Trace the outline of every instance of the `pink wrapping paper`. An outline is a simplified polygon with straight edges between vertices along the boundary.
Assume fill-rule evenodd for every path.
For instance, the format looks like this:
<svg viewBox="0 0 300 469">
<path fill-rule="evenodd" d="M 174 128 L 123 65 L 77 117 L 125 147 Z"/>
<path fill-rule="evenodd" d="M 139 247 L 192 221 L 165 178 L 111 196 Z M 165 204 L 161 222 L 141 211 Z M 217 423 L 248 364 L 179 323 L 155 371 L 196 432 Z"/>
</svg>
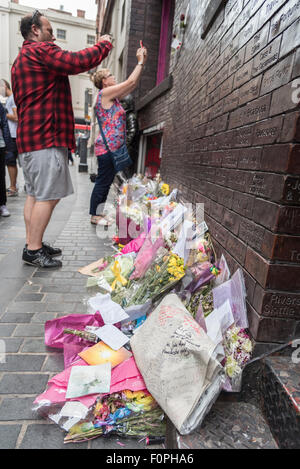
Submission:
<svg viewBox="0 0 300 469">
<path fill-rule="evenodd" d="M 160 247 L 164 246 L 164 240 L 160 234 L 153 243 L 151 234 L 151 230 L 147 235 L 147 236 L 138 254 L 134 264 L 135 269 L 131 276 L 130 275 L 130 280 L 134 279 L 143 278 L 147 270 L 156 256 L 157 252 Z M 155 232 L 155 228 L 153 225 L 153 232 Z"/>
<path fill-rule="evenodd" d="M 63 348 L 66 334 L 63 333 L 64 328 L 68 328 L 80 330 L 84 330 L 86 326 L 95 326 L 100 327 L 104 326 L 104 322 L 100 313 L 96 312 L 95 314 L 72 314 L 48 321 L 45 324 L 45 345 L 52 347 L 59 348 Z M 76 336 L 74 336 L 72 343 L 77 344 L 82 343 L 82 339 L 81 339 Z"/>
<path fill-rule="evenodd" d="M 95 394 L 71 399 L 66 399 L 66 393 L 72 367 L 75 366 L 89 366 L 84 360 L 79 359 L 71 366 L 49 380 L 47 390 L 36 398 L 34 402 L 36 404 L 40 404 L 43 400 L 47 400 L 51 404 L 61 403 L 67 401 L 79 401 L 83 404 L 89 407 L 96 401 L 96 399 L 99 394 Z M 127 389 L 133 391 L 137 391 L 146 389 L 146 386 L 133 357 L 132 357 L 112 369 L 110 393 L 119 392 Z"/>
<path fill-rule="evenodd" d="M 146 239 L 147 233 L 143 232 L 137 237 L 139 238 L 134 239 L 124 246 L 124 247 L 121 251 L 122 254 L 125 254 L 133 252 L 138 252 L 141 248 L 144 243 L 145 239 Z"/>
</svg>

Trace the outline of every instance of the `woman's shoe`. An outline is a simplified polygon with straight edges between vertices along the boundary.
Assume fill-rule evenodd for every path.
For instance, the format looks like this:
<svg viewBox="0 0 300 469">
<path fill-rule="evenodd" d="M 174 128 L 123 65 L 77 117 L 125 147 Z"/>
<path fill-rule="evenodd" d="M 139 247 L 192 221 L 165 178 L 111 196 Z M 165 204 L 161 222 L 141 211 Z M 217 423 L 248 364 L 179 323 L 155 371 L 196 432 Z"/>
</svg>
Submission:
<svg viewBox="0 0 300 469">
<path fill-rule="evenodd" d="M 92 216 L 91 219 L 91 223 L 95 225 L 106 226 L 110 226 L 112 224 L 110 220 L 108 220 L 103 216 Z"/>
<path fill-rule="evenodd" d="M 18 192 L 17 188 L 16 190 L 13 190 L 9 188 L 7 190 L 7 197 L 14 197 L 19 195 Z"/>
<path fill-rule="evenodd" d="M 1 205 L 3 206 L 0 206 L 0 215 L 4 217 L 6 217 L 10 216 L 10 213 L 5 205 Z"/>
</svg>

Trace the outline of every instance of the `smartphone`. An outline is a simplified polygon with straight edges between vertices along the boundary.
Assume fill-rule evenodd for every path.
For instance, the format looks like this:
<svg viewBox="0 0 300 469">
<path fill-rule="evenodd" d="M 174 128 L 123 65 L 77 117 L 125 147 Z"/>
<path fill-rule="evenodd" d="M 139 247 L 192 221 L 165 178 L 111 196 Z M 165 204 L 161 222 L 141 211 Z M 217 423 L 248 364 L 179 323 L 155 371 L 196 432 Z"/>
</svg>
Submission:
<svg viewBox="0 0 300 469">
<path fill-rule="evenodd" d="M 142 40 L 140 40 L 140 47 L 143 48 L 144 47 L 143 44 Z"/>
</svg>

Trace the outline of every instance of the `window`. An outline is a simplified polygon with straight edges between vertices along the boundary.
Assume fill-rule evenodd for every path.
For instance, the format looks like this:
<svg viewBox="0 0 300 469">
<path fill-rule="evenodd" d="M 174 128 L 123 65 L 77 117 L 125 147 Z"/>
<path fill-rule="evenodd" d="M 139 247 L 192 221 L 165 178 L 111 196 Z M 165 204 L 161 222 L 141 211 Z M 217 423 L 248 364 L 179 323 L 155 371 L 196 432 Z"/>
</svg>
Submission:
<svg viewBox="0 0 300 469">
<path fill-rule="evenodd" d="M 65 40 L 66 38 L 66 30 L 61 29 L 57 29 L 57 39 L 61 39 Z"/>
<path fill-rule="evenodd" d="M 163 0 L 161 22 L 161 27 L 160 40 L 158 61 L 156 85 L 159 85 L 167 76 L 169 72 L 170 51 L 171 45 L 173 23 L 174 13 L 174 4 L 173 0 Z"/>
<path fill-rule="evenodd" d="M 87 35 L 87 44 L 90 45 L 94 45 L 95 43 L 95 36 L 93 35 Z"/>
</svg>

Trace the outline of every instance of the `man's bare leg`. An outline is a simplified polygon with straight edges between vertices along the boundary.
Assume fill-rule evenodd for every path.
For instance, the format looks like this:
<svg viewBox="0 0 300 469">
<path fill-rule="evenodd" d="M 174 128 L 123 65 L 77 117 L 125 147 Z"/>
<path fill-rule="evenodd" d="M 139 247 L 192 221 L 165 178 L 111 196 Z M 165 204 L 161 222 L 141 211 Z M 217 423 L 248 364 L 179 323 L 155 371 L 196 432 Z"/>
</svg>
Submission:
<svg viewBox="0 0 300 469">
<path fill-rule="evenodd" d="M 26 238 L 27 246 L 28 250 L 39 250 L 42 246 L 43 236 L 46 229 L 51 218 L 53 211 L 59 200 L 42 201 L 37 201 L 33 196 L 28 196 L 25 204 L 24 211 L 24 215 L 26 227 Z"/>
</svg>

